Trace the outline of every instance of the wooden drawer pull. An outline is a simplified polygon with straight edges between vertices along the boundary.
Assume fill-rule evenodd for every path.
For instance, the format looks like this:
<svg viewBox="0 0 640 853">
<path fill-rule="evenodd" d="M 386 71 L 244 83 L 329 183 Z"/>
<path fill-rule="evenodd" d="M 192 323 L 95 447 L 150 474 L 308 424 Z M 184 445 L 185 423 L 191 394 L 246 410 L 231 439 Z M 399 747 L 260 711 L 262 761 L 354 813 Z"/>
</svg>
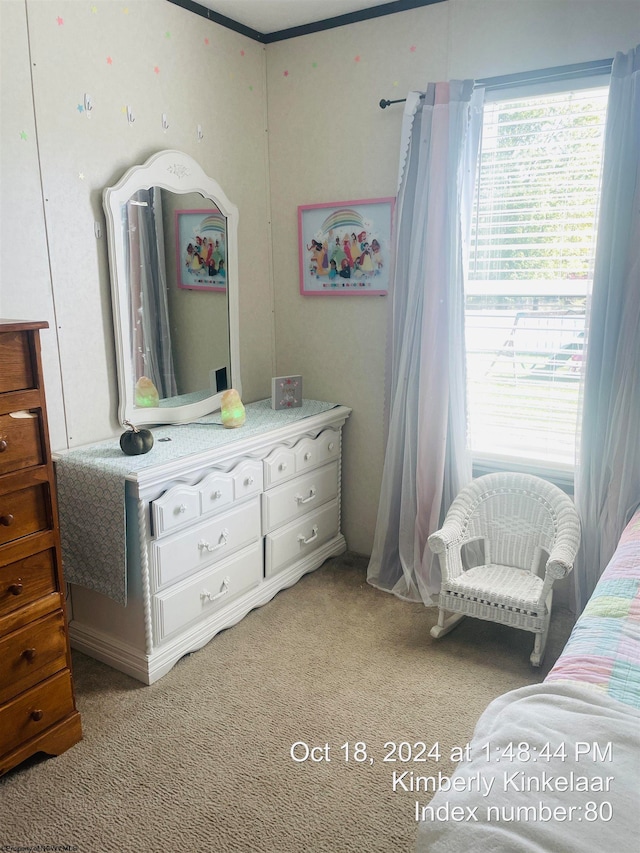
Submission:
<svg viewBox="0 0 640 853">
<path fill-rule="evenodd" d="M 212 545 L 205 540 L 200 540 L 198 543 L 198 548 L 202 551 L 212 552 L 227 545 L 229 536 L 229 530 L 225 528 L 222 531 L 219 537 L 218 544 Z"/>
<path fill-rule="evenodd" d="M 222 597 L 228 593 L 230 585 L 230 577 L 224 577 L 222 584 L 221 589 L 218 593 L 214 594 L 210 593 L 207 589 L 203 589 L 200 595 L 201 600 L 206 601 L 212 602 Z"/>
<path fill-rule="evenodd" d="M 312 486 L 307 497 L 304 497 L 300 494 L 295 495 L 294 498 L 297 504 L 305 504 L 315 499 L 317 491 L 315 486 Z"/>
<path fill-rule="evenodd" d="M 39 721 L 43 718 L 44 714 L 43 710 L 39 709 L 36 709 L 31 712 L 30 716 L 33 721 Z"/>
<path fill-rule="evenodd" d="M 306 545 L 318 538 L 318 533 L 319 529 L 317 525 L 314 525 L 312 529 L 311 535 L 307 538 L 302 534 L 298 535 L 297 540 L 301 545 Z"/>
<path fill-rule="evenodd" d="M 9 593 L 15 596 L 20 595 L 23 591 L 24 588 L 22 583 L 19 579 L 17 582 L 11 584 L 8 588 Z"/>
<path fill-rule="evenodd" d="M 0 516 L 0 523 L 4 526 L 9 526 L 13 523 L 14 519 L 14 517 L 11 513 L 6 515 Z"/>
<path fill-rule="evenodd" d="M 27 648 L 22 652 L 22 656 L 28 661 L 31 662 L 35 659 L 37 652 L 35 648 Z"/>
<path fill-rule="evenodd" d="M 5 451 L 7 449 L 8 445 L 7 441 L 3 439 L 1 440 L 0 441 L 0 453 Z"/>
</svg>

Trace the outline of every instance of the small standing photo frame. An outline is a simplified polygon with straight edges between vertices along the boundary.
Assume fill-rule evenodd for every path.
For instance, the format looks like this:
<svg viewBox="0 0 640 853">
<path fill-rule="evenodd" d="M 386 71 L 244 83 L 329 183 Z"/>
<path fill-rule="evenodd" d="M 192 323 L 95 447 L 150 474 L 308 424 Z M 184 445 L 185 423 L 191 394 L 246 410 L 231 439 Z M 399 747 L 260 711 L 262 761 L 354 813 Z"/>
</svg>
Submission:
<svg viewBox="0 0 640 853">
<path fill-rule="evenodd" d="M 295 376 L 272 377 L 272 409 L 277 410 L 289 409 L 302 406 L 302 375 Z"/>
<path fill-rule="evenodd" d="M 302 295 L 327 295 L 336 296 L 387 295 L 389 287 L 389 274 L 394 198 L 377 199 L 298 206 L 300 291 Z"/>
</svg>

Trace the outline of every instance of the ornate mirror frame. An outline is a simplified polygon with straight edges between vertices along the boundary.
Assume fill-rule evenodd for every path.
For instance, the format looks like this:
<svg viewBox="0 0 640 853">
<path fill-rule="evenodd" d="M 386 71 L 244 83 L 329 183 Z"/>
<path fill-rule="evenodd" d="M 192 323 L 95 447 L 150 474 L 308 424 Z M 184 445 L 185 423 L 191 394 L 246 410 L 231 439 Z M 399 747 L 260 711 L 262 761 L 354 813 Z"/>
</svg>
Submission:
<svg viewBox="0 0 640 853">
<path fill-rule="evenodd" d="M 137 425 L 183 423 L 202 417 L 220 409 L 221 391 L 194 402 L 184 404 L 153 407 L 135 405 L 135 379 L 131 355 L 132 347 L 132 336 L 123 213 L 123 207 L 138 191 L 156 187 L 178 194 L 198 193 L 215 204 L 226 218 L 227 230 L 227 275 L 226 280 L 228 315 L 230 376 L 227 385 L 241 392 L 239 349 L 238 272 L 238 211 L 215 180 L 206 175 L 198 163 L 186 154 L 172 149 L 153 154 L 144 164 L 129 169 L 115 186 L 105 189 L 103 196 L 103 204 L 106 215 L 119 395 L 119 421 Z"/>
</svg>

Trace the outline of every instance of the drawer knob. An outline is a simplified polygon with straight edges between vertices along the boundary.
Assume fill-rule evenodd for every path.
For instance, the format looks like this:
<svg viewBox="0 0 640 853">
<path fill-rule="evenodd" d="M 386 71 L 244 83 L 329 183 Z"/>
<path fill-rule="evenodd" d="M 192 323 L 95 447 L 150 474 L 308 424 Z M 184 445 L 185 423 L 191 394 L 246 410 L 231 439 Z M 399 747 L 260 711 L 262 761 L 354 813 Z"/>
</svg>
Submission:
<svg viewBox="0 0 640 853">
<path fill-rule="evenodd" d="M 15 596 L 20 595 L 23 591 L 23 585 L 20 579 L 16 582 L 11 584 L 8 588 L 9 593 Z"/>
<path fill-rule="evenodd" d="M 306 461 L 310 461 L 312 457 L 312 456 L 311 452 L 306 452 L 304 455 L 304 460 Z"/>
<path fill-rule="evenodd" d="M 187 509 L 187 507 L 185 504 L 181 504 L 178 508 L 178 512 L 182 514 L 183 513 L 185 513 Z"/>
<path fill-rule="evenodd" d="M 43 710 L 39 709 L 36 709 L 31 712 L 30 716 L 33 721 L 39 721 L 43 718 L 44 714 Z"/>
<path fill-rule="evenodd" d="M 221 490 L 217 490 L 211 494 L 211 499 L 214 500 L 220 499 L 222 496 Z"/>
<path fill-rule="evenodd" d="M 8 445 L 7 441 L 5 439 L 1 439 L 0 442 L 0 452 L 4 452 L 7 449 Z"/>
<path fill-rule="evenodd" d="M 214 594 L 211 593 L 205 589 L 203 589 L 200 595 L 202 601 L 207 601 L 212 602 L 222 597 L 228 593 L 230 584 L 230 577 L 224 577 L 222 584 L 221 589 L 218 593 Z"/>
<path fill-rule="evenodd" d="M 285 462 L 281 462 L 279 466 L 279 470 L 284 472 L 287 468 L 287 463 Z"/>
<path fill-rule="evenodd" d="M 11 514 L 6 514 L 8 515 L 4 515 L 0 516 L 0 523 L 4 526 L 10 526 L 13 522 L 15 517 Z"/>
<path fill-rule="evenodd" d="M 35 658 L 37 653 L 35 648 L 26 648 L 22 653 L 22 655 L 27 661 L 32 662 Z"/>
<path fill-rule="evenodd" d="M 227 544 L 229 535 L 229 531 L 225 528 L 221 533 L 217 544 L 212 545 L 205 540 L 201 540 L 198 544 L 198 548 L 202 551 L 212 552 L 218 549 L 223 547 Z"/>
<path fill-rule="evenodd" d="M 244 482 L 245 486 L 249 486 L 253 485 L 255 481 L 254 480 L 253 476 L 248 476 L 245 480 Z"/>
<path fill-rule="evenodd" d="M 334 449 L 335 445 L 333 441 L 330 441 L 328 445 L 328 449 L 331 453 Z"/>
</svg>

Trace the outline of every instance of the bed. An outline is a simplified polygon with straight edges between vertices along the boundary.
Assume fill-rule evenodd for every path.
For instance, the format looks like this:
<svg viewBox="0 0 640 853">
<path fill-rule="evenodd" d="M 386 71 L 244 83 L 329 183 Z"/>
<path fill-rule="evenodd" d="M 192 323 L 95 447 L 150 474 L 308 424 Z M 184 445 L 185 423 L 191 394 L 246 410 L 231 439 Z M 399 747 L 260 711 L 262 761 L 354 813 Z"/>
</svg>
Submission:
<svg viewBox="0 0 640 853">
<path fill-rule="evenodd" d="M 422 806 L 417 793 L 416 818 L 419 822 L 417 848 L 420 853 L 459 853 L 466 850 L 511 853 L 583 853 L 590 851 L 628 851 L 640 849 L 640 578 L 640 509 L 626 526 L 618 546 L 560 656 L 544 682 L 507 693 L 491 703 L 478 721 L 467 755 L 451 777 L 443 781 L 433 798 Z"/>
</svg>

